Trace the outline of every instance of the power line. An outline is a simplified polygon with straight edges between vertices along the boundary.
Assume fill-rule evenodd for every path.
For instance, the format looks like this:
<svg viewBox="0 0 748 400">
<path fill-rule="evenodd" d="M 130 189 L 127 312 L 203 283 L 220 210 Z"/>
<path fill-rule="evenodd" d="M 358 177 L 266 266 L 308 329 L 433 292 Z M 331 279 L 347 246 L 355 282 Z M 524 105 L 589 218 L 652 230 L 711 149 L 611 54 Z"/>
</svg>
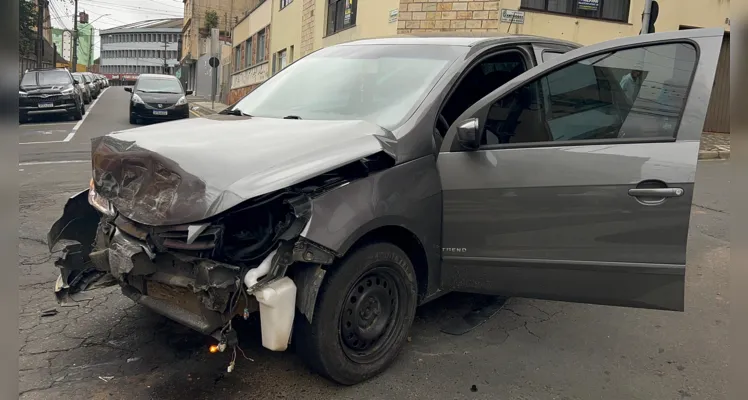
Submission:
<svg viewBox="0 0 748 400">
<path fill-rule="evenodd" d="M 79 0 L 82 2 L 91 3 L 97 7 L 108 8 L 119 10 L 137 11 L 149 14 L 158 14 L 171 15 L 174 13 L 178 13 L 184 10 L 175 10 L 175 11 L 160 9 L 151 8 L 126 5 L 106 2 L 98 0 Z"/>
</svg>

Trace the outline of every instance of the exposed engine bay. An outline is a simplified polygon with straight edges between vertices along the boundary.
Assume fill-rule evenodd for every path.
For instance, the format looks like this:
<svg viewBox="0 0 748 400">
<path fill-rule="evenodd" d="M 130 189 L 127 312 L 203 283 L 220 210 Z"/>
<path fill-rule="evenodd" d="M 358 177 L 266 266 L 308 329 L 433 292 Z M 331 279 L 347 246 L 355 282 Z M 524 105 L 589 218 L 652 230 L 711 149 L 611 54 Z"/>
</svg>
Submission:
<svg viewBox="0 0 748 400">
<path fill-rule="evenodd" d="M 394 165 L 394 158 L 382 151 L 284 189 L 253 198 L 208 219 L 186 224 L 157 226 L 140 223 L 119 212 L 115 202 L 108 199 L 119 198 L 129 189 L 126 179 L 115 185 L 108 179 L 112 175 L 94 173 L 90 188 L 72 197 L 66 205 L 63 215 L 52 227 L 48 235 L 50 251 L 61 248 L 58 243 L 65 242 L 62 255 L 55 263 L 61 270 L 55 289 L 58 302 L 64 306 L 86 298 L 85 291 L 120 284 L 123 294 L 157 312 L 206 335 L 213 335 L 224 347 L 236 343 L 235 333 L 231 329 L 231 319 L 260 310 L 264 346 L 275 351 L 284 351 L 290 340 L 292 323 L 297 310 L 311 321 L 318 287 L 324 275 L 324 266 L 332 264 L 341 255 L 304 237 L 304 231 L 310 221 L 313 201 L 316 196 Z"/>
</svg>

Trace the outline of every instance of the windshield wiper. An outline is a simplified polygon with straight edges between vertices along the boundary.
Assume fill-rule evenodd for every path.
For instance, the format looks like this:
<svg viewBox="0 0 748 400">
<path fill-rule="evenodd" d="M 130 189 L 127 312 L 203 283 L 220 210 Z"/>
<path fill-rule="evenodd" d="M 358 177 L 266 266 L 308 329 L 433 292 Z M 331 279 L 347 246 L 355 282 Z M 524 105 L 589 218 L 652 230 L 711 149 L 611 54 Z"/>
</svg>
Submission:
<svg viewBox="0 0 748 400">
<path fill-rule="evenodd" d="M 284 119 L 288 119 L 301 120 L 302 118 L 298 116 L 294 115 L 289 115 L 282 118 Z"/>
<path fill-rule="evenodd" d="M 227 115 L 240 116 L 252 117 L 252 115 L 244 113 L 238 109 L 234 109 L 228 110 L 221 111 L 219 114 Z"/>
</svg>

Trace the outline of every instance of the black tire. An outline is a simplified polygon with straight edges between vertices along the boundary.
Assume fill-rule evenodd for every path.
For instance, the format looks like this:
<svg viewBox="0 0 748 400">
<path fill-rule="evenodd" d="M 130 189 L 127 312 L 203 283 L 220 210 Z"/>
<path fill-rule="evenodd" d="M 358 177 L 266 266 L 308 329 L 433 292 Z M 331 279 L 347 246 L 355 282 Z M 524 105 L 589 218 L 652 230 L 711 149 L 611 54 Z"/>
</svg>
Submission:
<svg viewBox="0 0 748 400">
<path fill-rule="evenodd" d="M 302 359 L 312 370 L 329 379 L 343 385 L 353 385 L 374 377 L 385 370 L 396 358 L 406 342 L 414 318 L 417 302 L 417 281 L 413 265 L 405 253 L 398 247 L 388 243 L 373 243 L 360 248 L 348 255 L 329 270 L 319 291 L 312 323 L 300 315 L 295 319 L 294 339 L 296 351 Z M 375 337 L 367 343 L 367 338 L 361 334 L 368 334 Z M 361 329 L 362 325 L 368 325 L 366 330 Z"/>
<path fill-rule="evenodd" d="M 28 114 L 24 113 L 25 112 L 20 112 L 19 115 L 19 124 L 26 123 L 30 120 L 29 119 Z"/>
<path fill-rule="evenodd" d="M 72 114 L 74 120 L 78 121 L 82 119 L 83 117 L 83 113 L 82 109 L 85 107 L 81 104 L 81 106 L 75 110 Z"/>
<path fill-rule="evenodd" d="M 129 123 L 134 125 L 137 124 L 137 119 L 135 117 L 131 116 L 129 118 Z"/>
</svg>

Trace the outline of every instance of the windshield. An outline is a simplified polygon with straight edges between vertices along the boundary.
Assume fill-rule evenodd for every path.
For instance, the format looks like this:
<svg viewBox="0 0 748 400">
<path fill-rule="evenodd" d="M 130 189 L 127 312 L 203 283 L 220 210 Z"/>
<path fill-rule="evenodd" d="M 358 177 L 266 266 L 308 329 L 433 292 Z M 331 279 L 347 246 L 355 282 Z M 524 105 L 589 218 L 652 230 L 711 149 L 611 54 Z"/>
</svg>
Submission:
<svg viewBox="0 0 748 400">
<path fill-rule="evenodd" d="M 292 117 L 321 120 L 366 120 L 388 129 L 394 129 L 412 114 L 428 92 L 453 61 L 468 51 L 467 47 L 450 46 L 382 45 L 346 45 L 323 49 L 290 65 L 239 101 L 232 109 L 252 116 L 276 118 Z"/>
<path fill-rule="evenodd" d="M 145 78 L 141 77 L 137 82 L 135 87 L 135 91 L 145 92 L 147 93 L 151 92 L 158 93 L 182 93 L 183 91 L 181 84 L 177 79 L 165 78 Z"/>
<path fill-rule="evenodd" d="M 70 75 L 67 71 L 59 70 L 50 70 L 48 71 L 35 71 L 26 73 L 22 79 L 21 84 L 23 86 L 33 85 L 48 86 L 60 86 L 72 84 Z"/>
</svg>

